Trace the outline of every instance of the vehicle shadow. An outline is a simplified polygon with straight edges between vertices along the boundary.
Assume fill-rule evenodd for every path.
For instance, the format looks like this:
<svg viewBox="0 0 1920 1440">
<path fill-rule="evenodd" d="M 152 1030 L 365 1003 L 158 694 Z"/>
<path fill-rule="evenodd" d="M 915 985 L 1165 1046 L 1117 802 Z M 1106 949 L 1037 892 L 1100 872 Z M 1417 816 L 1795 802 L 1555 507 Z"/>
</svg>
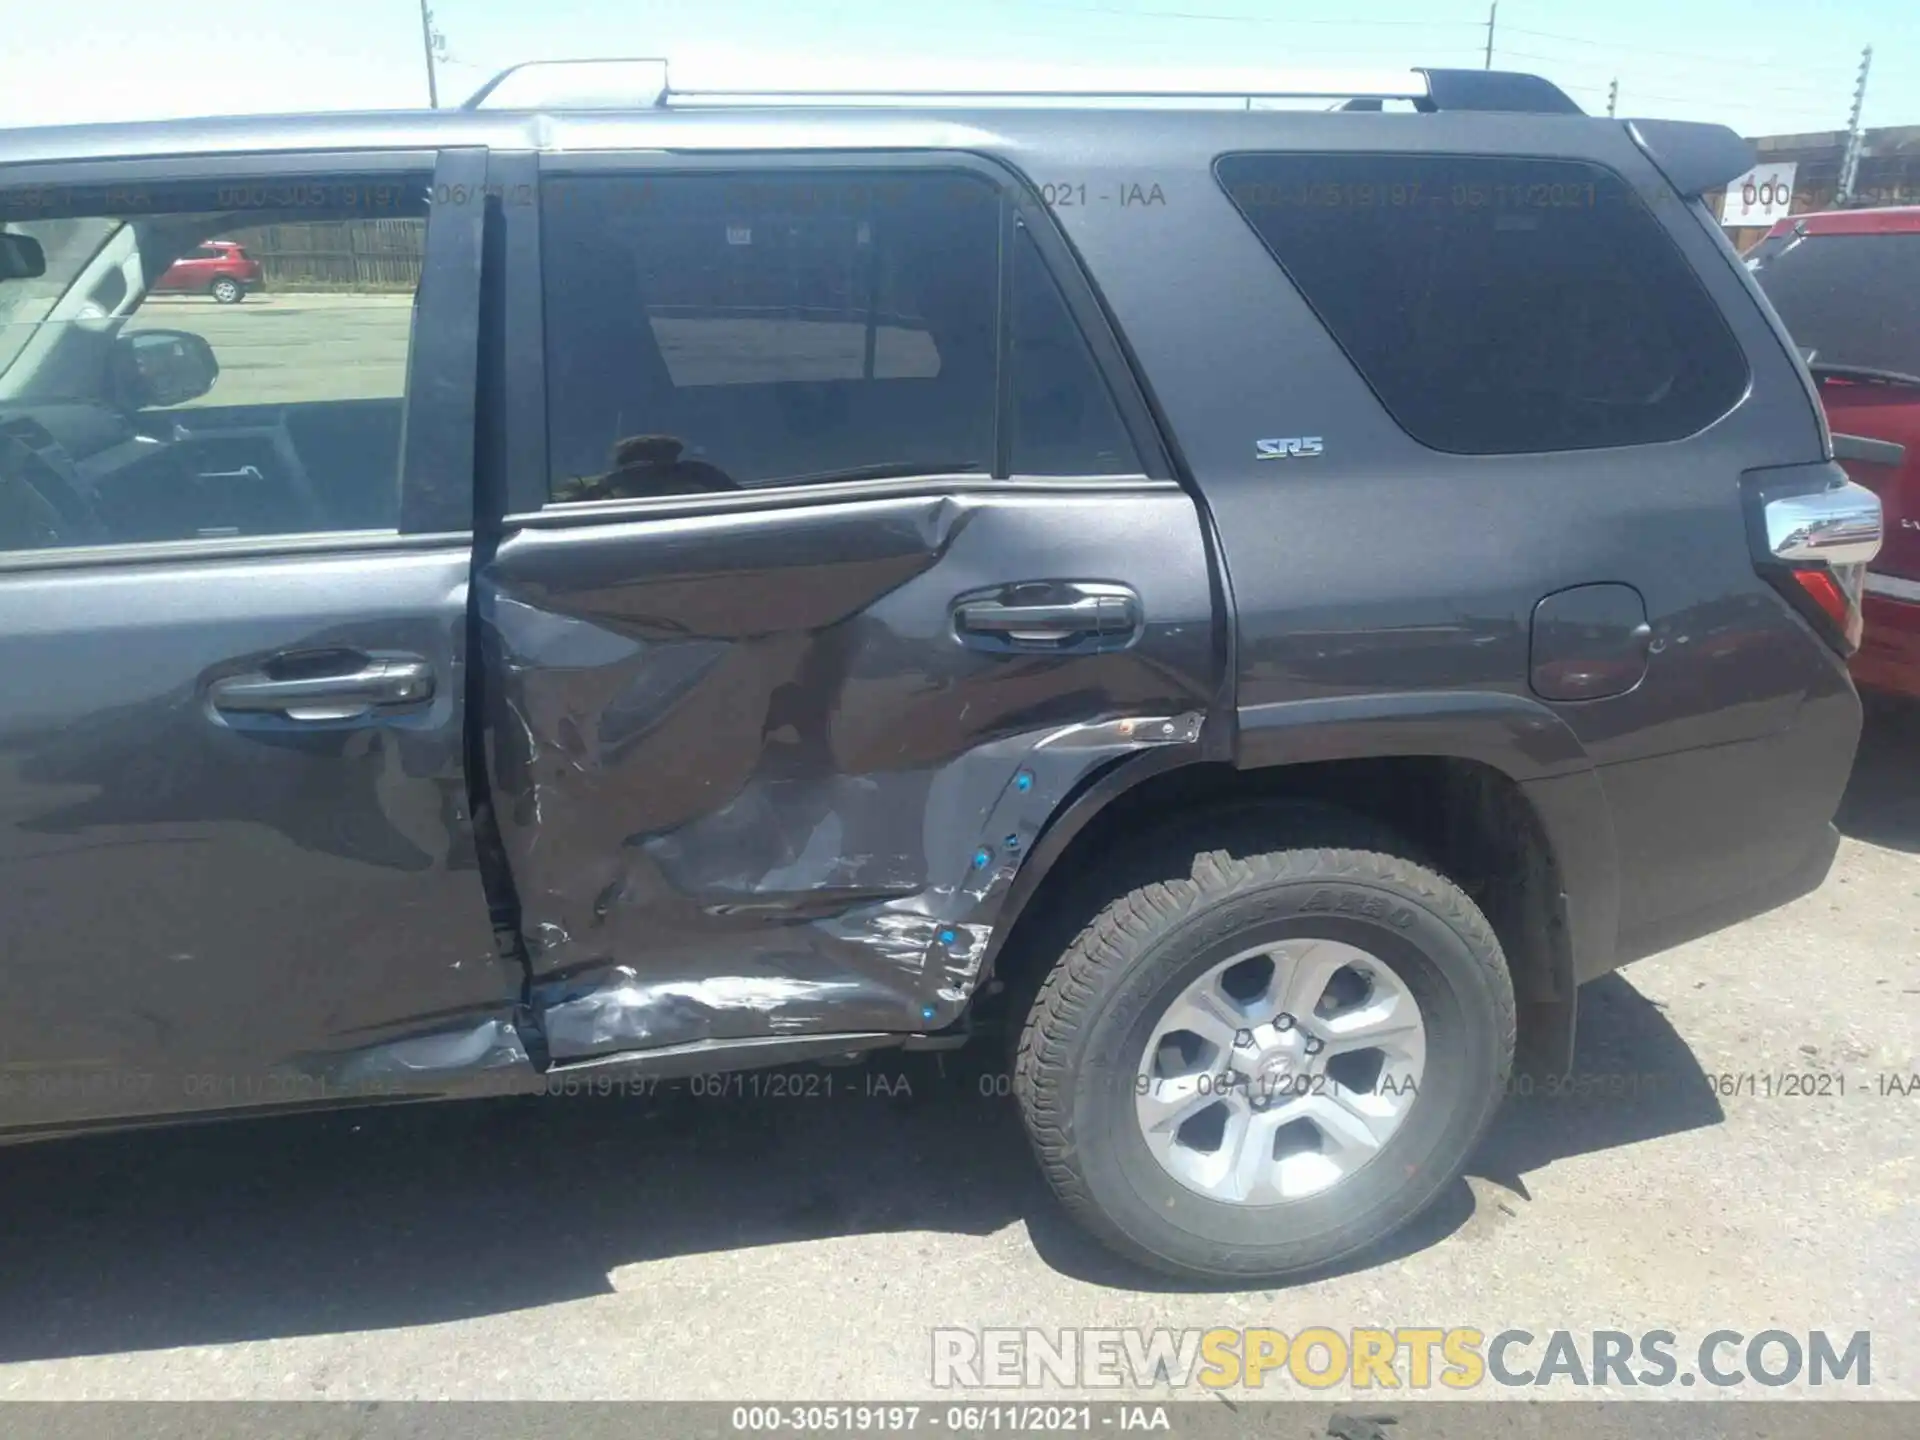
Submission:
<svg viewBox="0 0 1920 1440">
<path fill-rule="evenodd" d="M 0 1151 L 0 1362 L 434 1323 L 607 1293 L 614 1268 L 663 1257 L 864 1233 L 921 1230 L 983 1235 L 1024 1220 L 1037 1253 L 1054 1268 L 1093 1283 L 1134 1290 L 1185 1288 L 1124 1263 L 1084 1236 L 1057 1208 L 1033 1165 L 991 1043 L 966 1053 L 885 1056 L 861 1067 L 800 1072 L 807 1094 L 773 1095 L 768 1071 L 692 1089 L 615 1098 L 536 1098 L 306 1115 L 81 1138 Z M 1578 1073 L 1601 1083 L 1561 1098 L 1514 1096 L 1472 1169 L 1524 1198 L 1526 1176 L 1562 1158 L 1717 1122 L 1721 1113 L 1687 1047 L 1653 1004 L 1616 976 L 1587 988 Z M 1442 1241 L 1473 1215 L 1473 1190 L 1458 1181 L 1425 1216 L 1382 1248 L 1342 1268 L 1363 1269 Z"/>
<path fill-rule="evenodd" d="M 1855 766 L 1835 822 L 1844 834 L 1871 843 L 1908 852 L 1920 852 L 1920 704 L 1870 693 L 1864 697 L 1865 722 Z"/>
</svg>

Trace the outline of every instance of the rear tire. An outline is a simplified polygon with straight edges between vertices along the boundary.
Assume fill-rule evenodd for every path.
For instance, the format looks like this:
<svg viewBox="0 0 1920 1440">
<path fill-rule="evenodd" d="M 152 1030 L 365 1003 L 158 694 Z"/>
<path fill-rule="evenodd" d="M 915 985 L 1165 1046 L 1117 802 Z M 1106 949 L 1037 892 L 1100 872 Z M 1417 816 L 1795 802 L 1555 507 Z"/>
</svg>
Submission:
<svg viewBox="0 0 1920 1440">
<path fill-rule="evenodd" d="M 238 303 L 245 298 L 245 288 L 238 282 L 228 277 L 223 276 L 215 278 L 209 289 L 209 293 L 217 303 L 226 304 Z"/>
<path fill-rule="evenodd" d="M 1411 1220 L 1456 1178 L 1495 1113 L 1511 1069 L 1515 1037 L 1514 1000 L 1505 958 L 1483 914 L 1452 881 L 1405 856 L 1376 850 L 1303 848 L 1243 856 L 1181 847 L 1161 855 L 1158 880 L 1136 885 L 1107 903 L 1054 964 L 1028 1011 L 1015 1060 L 1014 1085 L 1042 1168 L 1068 1211 L 1114 1250 L 1165 1272 L 1216 1279 L 1278 1279 L 1318 1269 L 1373 1244 Z M 1347 1016 L 1374 1012 L 1376 988 L 1381 1014 L 1416 1006 L 1418 1039 L 1401 1059 L 1385 1052 L 1372 1080 L 1348 1066 L 1337 1084 L 1321 1059 L 1300 1055 L 1355 1047 Z M 1180 1060 L 1193 1035 L 1166 1026 L 1195 995 L 1231 980 L 1252 1019 L 1232 1022 L 1197 1059 Z M 1299 974 L 1305 995 L 1328 965 L 1353 956 L 1308 1010 L 1262 1021 L 1274 1003 L 1257 988 Z M 1206 1081 L 1217 1064 L 1217 1105 L 1200 1092 L 1176 1130 L 1144 1118 L 1163 1087 Z M 1355 1108 L 1397 1113 L 1353 1144 L 1346 1127 Z M 1246 1157 L 1214 1165 L 1206 1141 L 1217 1130 L 1216 1150 L 1247 1134 Z M 1208 1188 L 1215 1172 L 1258 1176 L 1257 1183 Z M 1168 1055 L 1196 1070 L 1179 1080 L 1161 1080 Z M 1360 996 L 1358 1012 L 1328 1006 L 1341 988 Z M 1270 1057 L 1246 1080 L 1247 1055 Z"/>
</svg>

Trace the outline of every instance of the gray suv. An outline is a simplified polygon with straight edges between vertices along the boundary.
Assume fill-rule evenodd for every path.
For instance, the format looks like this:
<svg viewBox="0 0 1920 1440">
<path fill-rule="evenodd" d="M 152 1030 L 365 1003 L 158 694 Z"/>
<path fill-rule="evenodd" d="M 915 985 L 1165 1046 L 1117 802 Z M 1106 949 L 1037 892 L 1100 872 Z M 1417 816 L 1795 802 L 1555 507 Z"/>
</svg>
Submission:
<svg viewBox="0 0 1920 1440">
<path fill-rule="evenodd" d="M 1373 88 L 1304 83 L 1273 106 L 1042 104 L 1016 96 L 728 95 L 683 91 L 648 66 L 523 66 L 458 110 L 13 131 L 0 153 L 0 848 L 9 882 L 1 909 L 0 1124 L 13 1139 L 219 1113 L 580 1088 L 956 1043 L 997 1019 L 1038 1159 L 1065 1205 L 1111 1245 L 1148 1265 L 1219 1278 L 1287 1276 L 1353 1253 L 1411 1218 L 1457 1175 L 1516 1074 L 1565 1071 L 1583 981 L 1807 891 L 1824 876 L 1860 719 L 1846 667 L 1880 512 L 1837 468 L 1806 370 L 1700 200 L 1750 159 L 1720 127 L 1595 119 L 1532 76 L 1430 70 Z M 215 235 L 270 258 L 287 281 L 246 307 L 171 305 L 151 281 Z"/>
</svg>

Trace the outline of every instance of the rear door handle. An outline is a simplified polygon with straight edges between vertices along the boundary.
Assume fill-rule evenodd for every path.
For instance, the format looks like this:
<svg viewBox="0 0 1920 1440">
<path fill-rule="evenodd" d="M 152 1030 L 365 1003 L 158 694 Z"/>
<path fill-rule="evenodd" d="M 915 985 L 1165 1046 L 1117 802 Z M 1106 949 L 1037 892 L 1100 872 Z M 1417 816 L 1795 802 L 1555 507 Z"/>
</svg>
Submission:
<svg viewBox="0 0 1920 1440">
<path fill-rule="evenodd" d="M 317 721 L 352 719 L 382 708 L 417 706 L 432 699 L 436 686 L 431 662 L 417 656 L 370 657 L 356 654 L 346 661 L 352 668 L 323 674 L 274 674 L 271 669 L 234 676 L 215 682 L 209 689 L 210 702 L 217 711 L 238 714 L 278 714 L 294 720 Z M 289 665 L 298 661 L 298 656 L 281 657 Z"/>
<path fill-rule="evenodd" d="M 1142 630 L 1141 608 L 1138 596 L 1124 586 L 1076 582 L 1024 582 L 958 597 L 954 603 L 954 628 L 961 641 L 976 648 L 999 650 L 1050 651 L 1108 650 L 1126 648 Z"/>
</svg>

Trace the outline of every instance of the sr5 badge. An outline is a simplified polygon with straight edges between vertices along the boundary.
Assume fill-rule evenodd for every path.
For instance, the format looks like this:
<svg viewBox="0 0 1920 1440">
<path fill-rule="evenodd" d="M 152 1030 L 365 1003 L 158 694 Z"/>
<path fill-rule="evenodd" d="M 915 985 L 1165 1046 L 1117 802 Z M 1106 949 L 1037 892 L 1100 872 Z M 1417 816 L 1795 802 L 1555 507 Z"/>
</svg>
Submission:
<svg viewBox="0 0 1920 1440">
<path fill-rule="evenodd" d="M 1316 436 L 1256 439 L 1256 455 L 1259 460 L 1270 460 L 1319 456 L 1323 450 L 1322 438 Z"/>
</svg>

